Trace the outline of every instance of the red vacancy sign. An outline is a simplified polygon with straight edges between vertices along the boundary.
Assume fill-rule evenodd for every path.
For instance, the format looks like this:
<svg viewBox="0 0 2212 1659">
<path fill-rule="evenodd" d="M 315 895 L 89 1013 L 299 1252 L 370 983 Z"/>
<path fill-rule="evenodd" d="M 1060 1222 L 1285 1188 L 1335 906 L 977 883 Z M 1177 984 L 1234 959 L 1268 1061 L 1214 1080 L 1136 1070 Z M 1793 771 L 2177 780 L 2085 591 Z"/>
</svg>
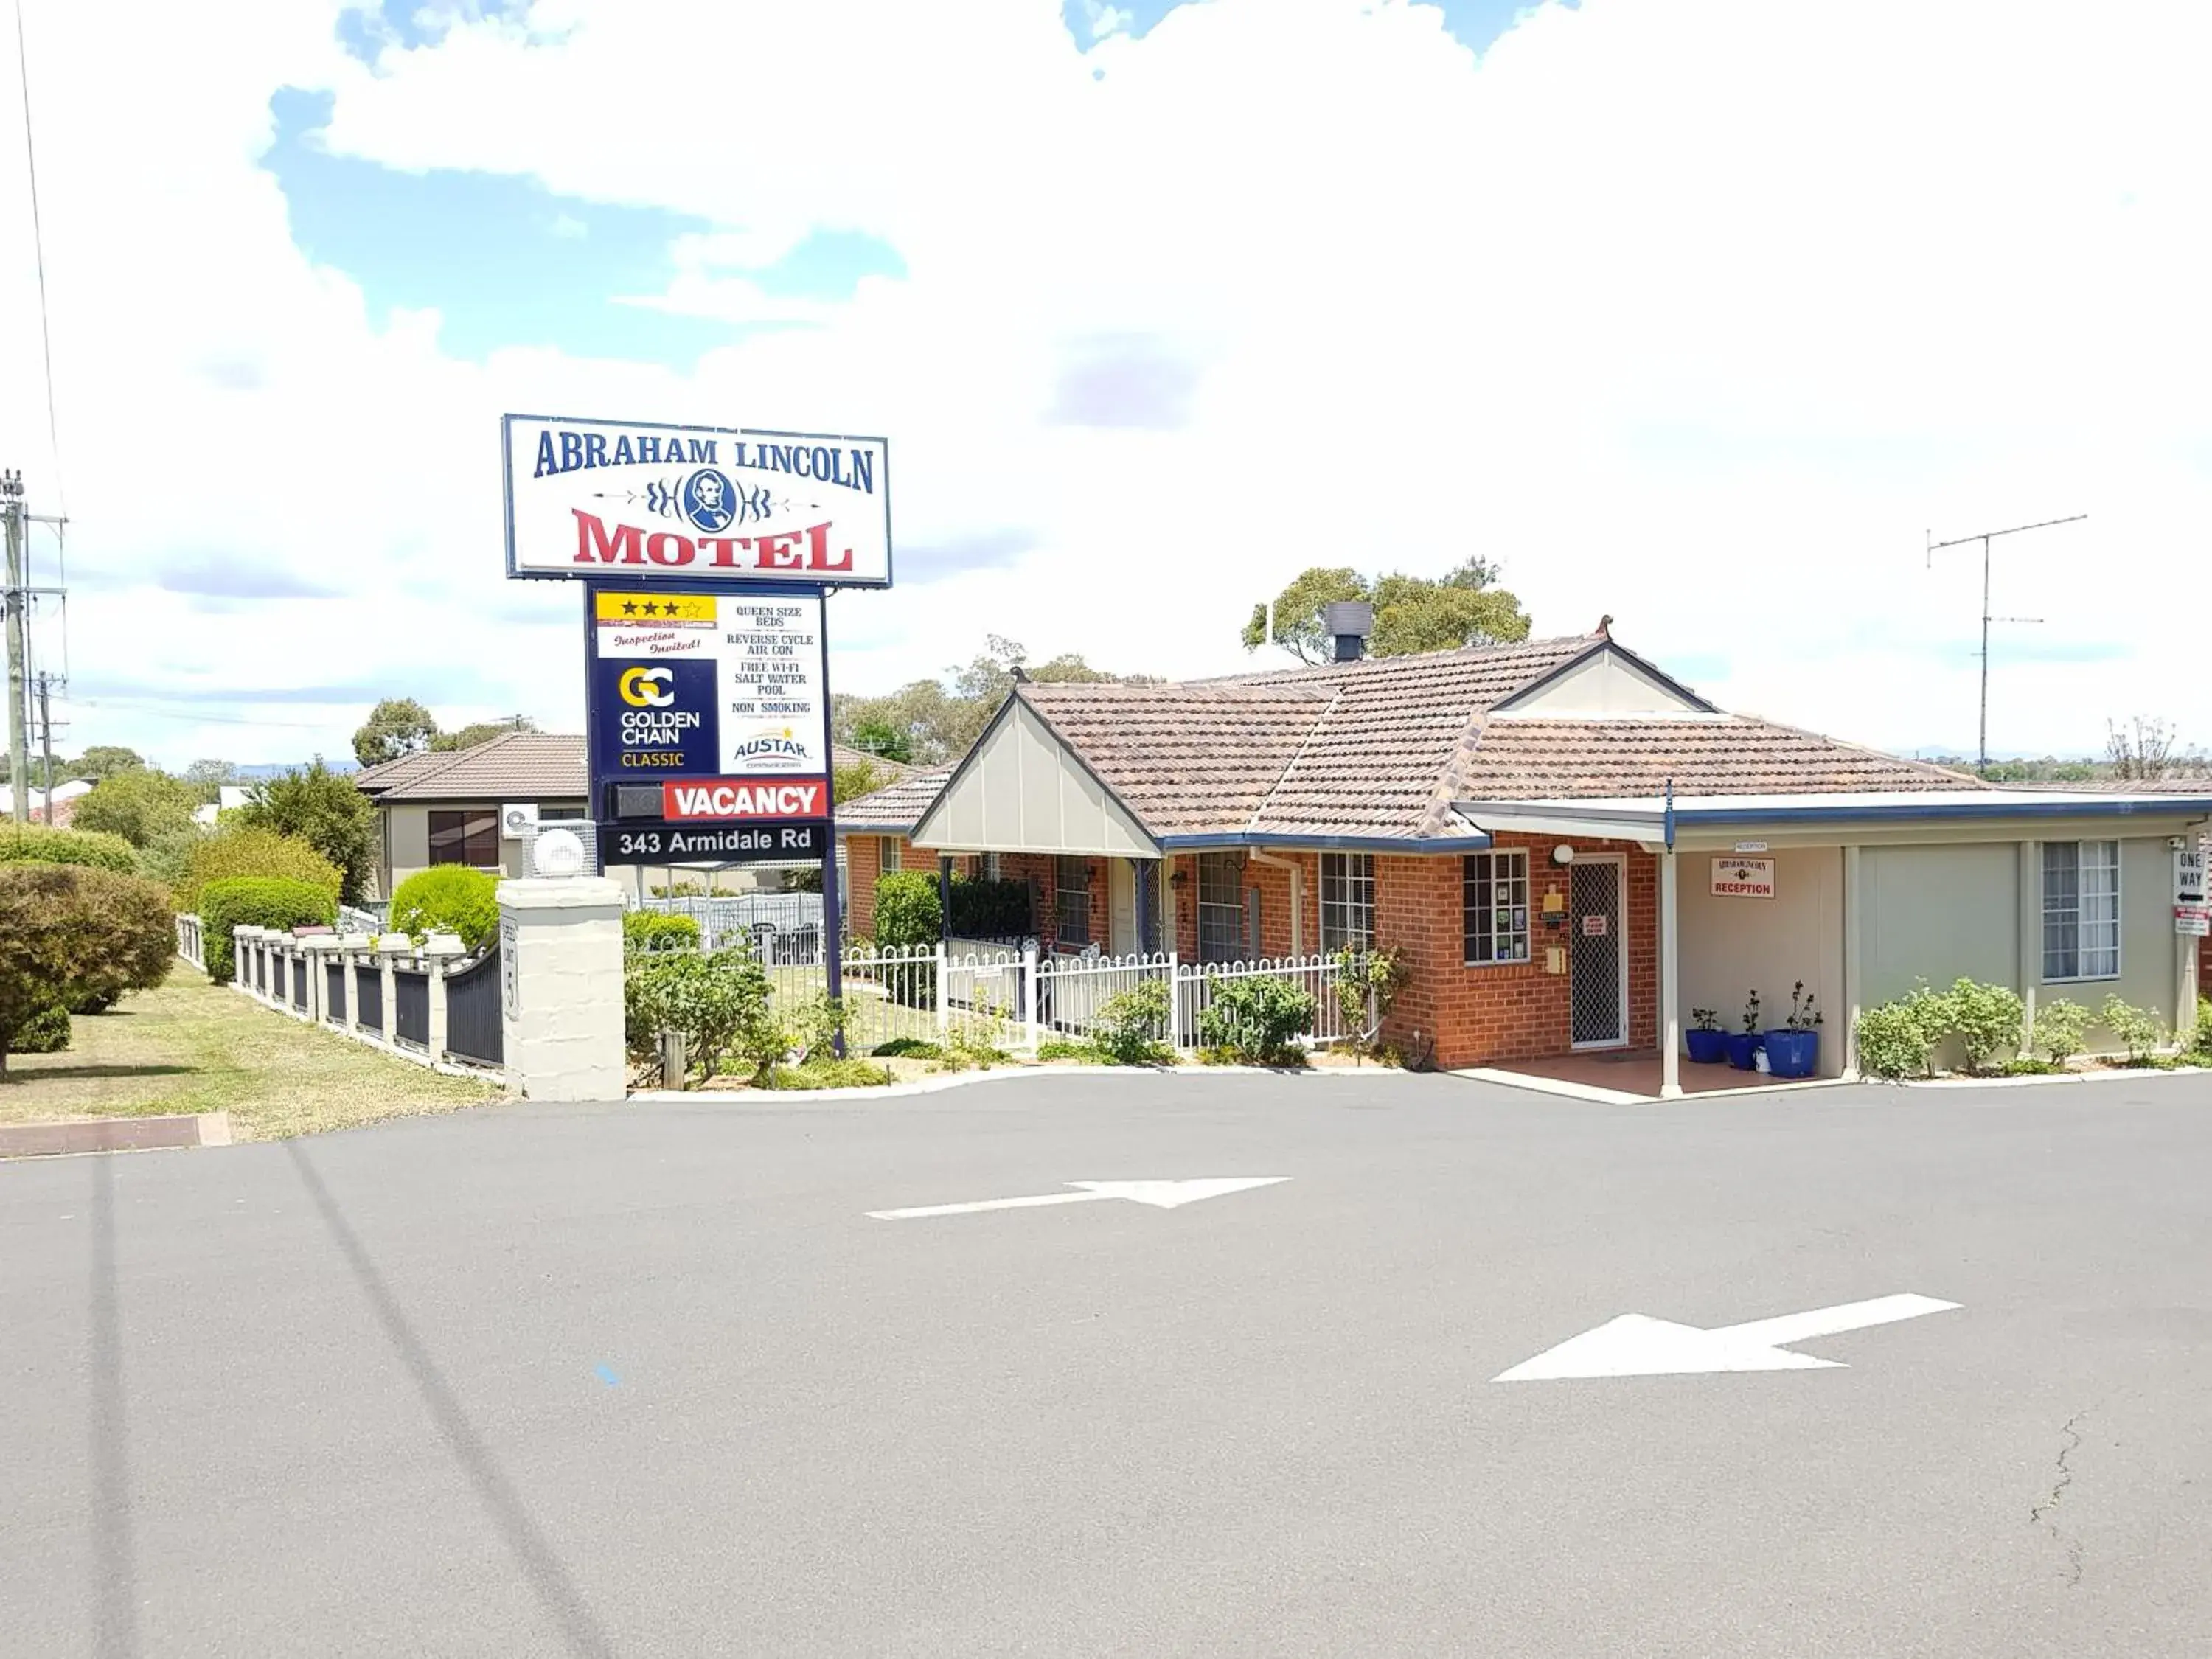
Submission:
<svg viewBox="0 0 2212 1659">
<path fill-rule="evenodd" d="M 716 820 L 813 819 L 826 816 L 830 793 L 827 781 L 821 778 L 713 778 L 663 783 L 663 817 L 669 821 Z"/>
</svg>

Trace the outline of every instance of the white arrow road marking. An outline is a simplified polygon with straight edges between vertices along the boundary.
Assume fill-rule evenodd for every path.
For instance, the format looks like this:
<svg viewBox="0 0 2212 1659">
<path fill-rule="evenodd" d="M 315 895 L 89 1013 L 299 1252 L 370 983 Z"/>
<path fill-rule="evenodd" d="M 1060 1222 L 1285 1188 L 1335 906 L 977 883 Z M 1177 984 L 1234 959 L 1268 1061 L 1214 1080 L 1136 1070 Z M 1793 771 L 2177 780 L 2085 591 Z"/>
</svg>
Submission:
<svg viewBox="0 0 2212 1659">
<path fill-rule="evenodd" d="M 1721 1328 L 1702 1328 L 1637 1314 L 1623 1315 L 1557 1346 L 1492 1379 L 1499 1382 L 1843 1367 L 1841 1363 L 1789 1352 L 1782 1345 L 1953 1310 L 1961 1304 L 1913 1294 L 1905 1293 Z"/>
<path fill-rule="evenodd" d="M 1289 1176 L 1109 1182 L 1079 1182 L 1066 1183 L 1078 1190 L 1056 1194 L 866 1212 L 871 1219 L 904 1219 L 1112 1200 L 1125 1200 L 1153 1207 L 1170 1209 L 1206 1199 L 1285 1182 Z"/>
</svg>

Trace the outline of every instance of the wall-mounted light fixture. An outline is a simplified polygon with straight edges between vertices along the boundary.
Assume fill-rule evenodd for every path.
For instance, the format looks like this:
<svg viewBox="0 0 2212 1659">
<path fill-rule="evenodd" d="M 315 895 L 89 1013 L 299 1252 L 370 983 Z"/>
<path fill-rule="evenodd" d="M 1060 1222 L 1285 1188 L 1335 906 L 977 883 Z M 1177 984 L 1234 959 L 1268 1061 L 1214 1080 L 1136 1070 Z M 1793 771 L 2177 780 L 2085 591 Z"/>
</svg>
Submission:
<svg viewBox="0 0 2212 1659">
<path fill-rule="evenodd" d="M 1571 865 L 1575 856 L 1575 849 L 1571 844 L 1561 843 L 1555 846 L 1552 851 L 1551 860 L 1554 866 L 1564 867 Z"/>
</svg>

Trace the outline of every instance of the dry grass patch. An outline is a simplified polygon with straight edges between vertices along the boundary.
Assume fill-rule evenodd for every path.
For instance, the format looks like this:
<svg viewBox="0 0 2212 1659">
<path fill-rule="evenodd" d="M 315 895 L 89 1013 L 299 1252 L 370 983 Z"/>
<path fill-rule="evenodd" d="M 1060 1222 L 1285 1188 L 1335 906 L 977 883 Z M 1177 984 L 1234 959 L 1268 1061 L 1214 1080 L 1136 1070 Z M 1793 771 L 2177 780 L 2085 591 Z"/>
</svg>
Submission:
<svg viewBox="0 0 2212 1659">
<path fill-rule="evenodd" d="M 495 1085 L 436 1073 L 260 1006 L 234 989 L 212 985 L 193 969 L 179 969 L 158 989 L 130 994 L 109 1014 L 75 1018 L 70 1049 L 58 1054 L 10 1056 L 7 1080 L 0 1085 L 0 1124 L 72 1118 L 227 1111 L 238 1139 L 268 1139 L 349 1127 L 392 1117 L 445 1112 L 492 1099 L 500 1092 Z"/>
</svg>

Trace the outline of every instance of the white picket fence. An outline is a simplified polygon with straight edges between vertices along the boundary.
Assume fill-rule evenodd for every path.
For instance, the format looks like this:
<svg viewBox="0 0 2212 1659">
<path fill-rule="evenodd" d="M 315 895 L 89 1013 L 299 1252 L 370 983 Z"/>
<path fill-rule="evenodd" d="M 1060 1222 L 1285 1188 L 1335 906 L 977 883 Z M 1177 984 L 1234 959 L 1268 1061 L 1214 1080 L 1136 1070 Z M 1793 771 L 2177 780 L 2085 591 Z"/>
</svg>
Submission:
<svg viewBox="0 0 2212 1659">
<path fill-rule="evenodd" d="M 841 983 L 848 1048 L 864 1053 L 899 1039 L 985 1046 L 1030 1054 L 1048 1040 L 1086 1040 L 1103 1029 L 1111 1000 L 1151 980 L 1167 985 L 1169 1012 L 1152 1034 L 1154 1040 L 1188 1052 L 1203 1043 L 1206 1014 L 1223 985 L 1236 980 L 1268 977 L 1289 981 L 1310 996 L 1315 1013 L 1298 1039 L 1306 1047 L 1323 1045 L 1351 1035 L 1334 991 L 1340 966 L 1334 957 L 1318 956 L 1206 964 L 1183 963 L 1172 954 L 1115 956 L 1045 953 L 1033 941 L 1018 948 L 954 943 L 881 949 L 848 947 L 841 957 Z M 785 935 L 763 957 L 776 1004 L 788 1012 L 827 992 L 826 966 L 818 947 L 804 954 L 784 947 L 796 941 Z"/>
</svg>

